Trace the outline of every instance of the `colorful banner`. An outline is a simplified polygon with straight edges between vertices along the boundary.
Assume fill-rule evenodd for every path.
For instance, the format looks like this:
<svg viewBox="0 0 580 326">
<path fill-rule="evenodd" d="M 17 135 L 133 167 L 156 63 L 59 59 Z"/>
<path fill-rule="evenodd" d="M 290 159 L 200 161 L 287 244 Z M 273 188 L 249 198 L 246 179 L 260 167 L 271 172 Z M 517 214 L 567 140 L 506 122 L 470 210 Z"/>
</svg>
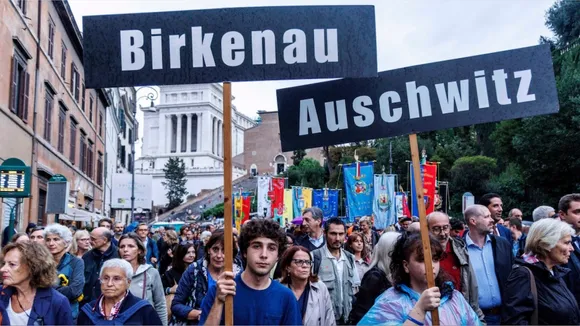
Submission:
<svg viewBox="0 0 580 326">
<path fill-rule="evenodd" d="M 346 209 L 349 222 L 353 222 L 355 217 L 363 216 L 372 214 L 373 204 L 373 184 L 374 166 L 373 162 L 359 162 L 350 164 L 343 165 L 344 180 L 346 196 Z"/>
<path fill-rule="evenodd" d="M 283 214 L 284 223 L 290 223 L 293 219 L 294 214 L 293 209 L 293 189 L 284 189 L 284 193 Z"/>
<path fill-rule="evenodd" d="M 378 175 L 374 175 L 374 198 L 373 202 L 374 226 L 378 229 L 384 229 L 393 224 L 397 221 L 396 212 L 395 189 L 395 175 L 380 174 Z"/>
<path fill-rule="evenodd" d="M 436 182 L 437 170 L 437 164 L 429 164 L 421 165 L 421 176 L 423 183 L 423 189 L 426 214 L 430 214 L 434 209 L 435 186 Z M 412 212 L 413 216 L 419 216 L 417 201 L 414 199 L 417 198 L 414 181 L 412 164 L 410 164 L 411 188 L 411 195 L 413 199 L 412 208 Z"/>
<path fill-rule="evenodd" d="M 395 196 L 396 200 L 396 207 L 397 217 L 398 219 L 404 216 L 405 216 L 404 211 L 404 210 L 406 203 L 404 203 L 404 201 L 406 202 L 406 197 L 405 193 L 401 192 L 397 192 Z"/>
<path fill-rule="evenodd" d="M 275 221 L 279 222 L 281 226 L 284 226 L 284 222 L 282 216 L 283 216 L 284 194 L 284 188 L 285 182 L 284 178 L 272 178 L 271 181 L 272 186 L 271 189 L 271 197 L 270 195 L 271 203 L 271 212 Z"/>
<path fill-rule="evenodd" d="M 257 201 L 258 199 L 257 206 L 257 216 L 264 218 L 272 216 L 271 207 L 271 201 L 270 197 L 271 185 L 271 178 L 267 176 L 259 176 L 257 183 Z"/>
<path fill-rule="evenodd" d="M 307 202 L 307 198 L 304 197 L 308 195 L 307 193 L 305 194 L 307 188 L 299 187 L 293 187 L 293 205 L 294 217 L 296 218 L 302 216 L 302 211 L 306 208 L 310 206 L 306 206 Z"/>
<path fill-rule="evenodd" d="M 247 193 L 245 193 L 242 197 L 242 215 L 241 224 L 243 225 L 244 222 L 250 219 L 251 205 L 251 201 L 252 201 L 254 197 Z"/>
<path fill-rule="evenodd" d="M 234 216 L 235 226 L 239 233 L 240 229 L 241 231 L 242 218 L 243 210 L 242 212 L 243 206 L 243 201 L 242 197 L 239 193 L 234 195 Z"/>
<path fill-rule="evenodd" d="M 324 219 L 338 216 L 338 205 L 339 191 L 336 189 L 314 189 L 312 197 L 312 205 L 319 208 L 323 211 L 323 215 Z"/>
<path fill-rule="evenodd" d="M 311 188 L 302 188 L 302 195 L 304 202 L 304 206 L 302 209 L 302 210 L 312 207 L 312 193 L 313 189 Z"/>
</svg>

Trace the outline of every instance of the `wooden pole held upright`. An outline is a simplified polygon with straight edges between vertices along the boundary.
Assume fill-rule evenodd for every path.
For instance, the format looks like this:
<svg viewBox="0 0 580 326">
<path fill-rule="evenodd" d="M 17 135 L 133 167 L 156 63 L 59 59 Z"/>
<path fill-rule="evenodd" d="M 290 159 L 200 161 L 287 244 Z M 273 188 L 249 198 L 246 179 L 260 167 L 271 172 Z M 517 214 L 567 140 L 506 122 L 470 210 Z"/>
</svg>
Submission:
<svg viewBox="0 0 580 326">
<path fill-rule="evenodd" d="M 232 95 L 230 82 L 223 82 L 223 160 L 224 182 L 224 237 L 225 271 L 233 272 L 233 239 L 232 202 L 232 143 L 231 103 Z M 233 325 L 233 296 L 227 296 L 225 304 L 225 325 Z"/>
<path fill-rule="evenodd" d="M 420 223 L 420 231 L 424 252 L 424 259 L 427 283 L 429 288 L 434 287 L 435 283 L 434 277 L 432 272 L 433 268 L 432 257 L 430 243 L 429 232 L 427 223 L 423 189 L 423 184 L 421 176 L 420 160 L 416 133 L 409 135 L 411 153 L 412 157 L 413 175 L 416 197 L 412 199 L 417 202 L 418 206 Z M 439 325 L 438 309 L 431 311 L 432 325 Z"/>
</svg>

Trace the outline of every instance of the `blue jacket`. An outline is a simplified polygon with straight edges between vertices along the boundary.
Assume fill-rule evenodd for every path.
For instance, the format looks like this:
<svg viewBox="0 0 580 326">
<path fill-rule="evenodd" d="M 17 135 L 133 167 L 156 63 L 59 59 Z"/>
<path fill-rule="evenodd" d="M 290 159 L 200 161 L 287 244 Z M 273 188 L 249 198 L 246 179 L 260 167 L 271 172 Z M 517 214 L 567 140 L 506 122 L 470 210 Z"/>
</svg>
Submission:
<svg viewBox="0 0 580 326">
<path fill-rule="evenodd" d="M 577 302 L 580 302 L 580 249 L 576 244 L 573 244 L 574 250 L 571 254 L 567 264 L 562 266 L 570 269 L 570 272 L 566 274 L 563 278 L 568 288 L 574 296 Z"/>
<path fill-rule="evenodd" d="M 151 258 L 154 257 L 159 261 L 159 254 L 157 244 L 155 240 L 149 237 L 148 238 L 146 251 L 146 263 L 150 265 L 155 265 L 151 263 Z"/>
<path fill-rule="evenodd" d="M 68 253 L 66 253 L 61 259 L 57 267 L 57 271 L 58 279 L 55 288 L 58 291 L 69 300 L 71 307 L 73 319 L 76 319 L 78 315 L 79 305 L 78 298 L 83 292 L 83 288 L 85 283 L 84 272 L 84 261 Z M 65 282 L 69 283 L 66 285 L 62 284 Z"/>
<path fill-rule="evenodd" d="M 73 320 L 70 305 L 68 299 L 53 288 L 37 288 L 33 304 L 27 325 L 33 325 L 38 319 L 42 319 L 44 325 L 73 325 Z M 2 289 L 0 293 L 0 299 L 5 307 L 9 305 L 10 298 L 16 290 L 12 287 L 9 286 Z"/>
<path fill-rule="evenodd" d="M 99 277 L 100 270 L 104 262 L 110 259 L 119 258 L 118 249 L 117 247 L 111 244 L 109 248 L 103 253 L 95 249 L 93 249 L 85 253 L 82 258 L 84 263 L 84 273 L 85 283 L 83 293 L 84 297 L 81 305 L 91 301 L 99 297 L 101 292 Z"/>
<path fill-rule="evenodd" d="M 495 225 L 497 226 L 498 232 L 501 237 L 509 241 L 508 242 L 512 243 L 513 239 L 512 240 L 512 235 L 510 230 L 504 226 L 500 224 Z"/>
<path fill-rule="evenodd" d="M 119 313 L 115 319 L 108 321 L 104 319 L 99 307 L 97 307 L 99 299 L 94 300 L 84 305 L 80 311 L 77 325 L 163 325 L 155 310 L 147 300 L 140 299 L 129 292 L 127 296 L 121 305 Z"/>
</svg>

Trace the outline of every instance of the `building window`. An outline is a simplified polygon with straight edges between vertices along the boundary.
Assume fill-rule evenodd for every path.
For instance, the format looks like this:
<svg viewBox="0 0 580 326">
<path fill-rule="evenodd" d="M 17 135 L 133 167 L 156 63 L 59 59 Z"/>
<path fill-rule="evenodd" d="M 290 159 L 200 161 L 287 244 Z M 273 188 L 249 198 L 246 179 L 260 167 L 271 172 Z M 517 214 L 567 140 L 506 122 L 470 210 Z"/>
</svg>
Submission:
<svg viewBox="0 0 580 326">
<path fill-rule="evenodd" d="M 44 139 L 50 143 L 51 139 L 51 130 L 52 122 L 53 104 L 54 100 L 53 98 L 53 94 L 51 94 L 49 90 L 47 90 L 45 96 L 45 107 L 44 128 Z"/>
<path fill-rule="evenodd" d="M 60 73 L 62 78 L 65 79 L 66 79 L 66 70 L 67 48 L 63 41 L 63 43 L 61 45 L 61 68 Z"/>
<path fill-rule="evenodd" d="M 28 116 L 28 108 L 29 92 L 30 76 L 27 72 L 27 64 L 24 55 L 17 50 L 16 49 L 12 61 L 11 86 L 10 91 L 10 110 L 25 122 L 27 122 Z"/>
<path fill-rule="evenodd" d="M 89 102 L 89 120 L 92 124 L 93 120 L 93 107 L 94 99 L 91 95 L 90 97 Z"/>
<path fill-rule="evenodd" d="M 132 128 L 131 130 L 129 127 L 128 132 L 128 143 L 131 144 L 132 144 L 133 140 Z"/>
<path fill-rule="evenodd" d="M 128 154 L 127 163 L 127 168 L 128 172 L 132 173 L 133 169 L 133 158 L 132 154 Z"/>
<path fill-rule="evenodd" d="M 83 112 L 85 112 L 85 96 L 86 90 L 85 85 L 83 80 L 82 84 L 81 107 Z"/>
<path fill-rule="evenodd" d="M 126 153 L 125 146 L 121 146 L 120 159 L 121 166 L 124 168 L 126 167 Z"/>
<path fill-rule="evenodd" d="M 102 186 L 103 182 L 103 154 L 100 152 L 98 152 L 97 170 L 96 179 L 97 185 Z"/>
<path fill-rule="evenodd" d="M 16 0 L 16 3 L 19 8 L 24 16 L 27 12 L 26 7 L 27 0 Z"/>
<path fill-rule="evenodd" d="M 103 126 L 104 124 L 103 119 L 103 115 L 101 111 L 99 111 L 98 123 L 99 133 L 100 136 L 103 137 Z"/>
<path fill-rule="evenodd" d="M 52 59 L 54 59 L 54 42 L 55 28 L 55 24 L 53 20 L 49 16 L 48 36 L 48 56 Z"/>
<path fill-rule="evenodd" d="M 70 161 L 74 166 L 76 162 L 76 142 L 77 136 L 76 138 L 77 130 L 77 122 L 73 120 L 72 116 L 71 115 L 70 132 Z"/>
<path fill-rule="evenodd" d="M 88 177 L 92 179 L 93 178 L 94 166 L 94 144 L 89 138 L 88 143 L 86 157 L 87 161 L 86 166 L 86 173 Z"/>
<path fill-rule="evenodd" d="M 74 98 L 77 102 L 78 103 L 80 99 L 80 75 L 78 70 L 75 64 L 73 62 L 71 65 L 71 86 L 70 90 L 73 95 Z"/>
<path fill-rule="evenodd" d="M 87 156 L 86 158 L 87 150 L 86 139 L 86 135 L 82 129 L 81 130 L 80 141 L 79 160 L 80 168 L 83 173 L 86 173 L 87 169 Z"/>
<path fill-rule="evenodd" d="M 65 108 L 61 106 L 59 110 L 58 129 L 58 143 L 57 147 L 58 151 L 62 154 L 64 154 L 64 138 L 65 128 L 66 114 L 66 110 Z"/>
</svg>

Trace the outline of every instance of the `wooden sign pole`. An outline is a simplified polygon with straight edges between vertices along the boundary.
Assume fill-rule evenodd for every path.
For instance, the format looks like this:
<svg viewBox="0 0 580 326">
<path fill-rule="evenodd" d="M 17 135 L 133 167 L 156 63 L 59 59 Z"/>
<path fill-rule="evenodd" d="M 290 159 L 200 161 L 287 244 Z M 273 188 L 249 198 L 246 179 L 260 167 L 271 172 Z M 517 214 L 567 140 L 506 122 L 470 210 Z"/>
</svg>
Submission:
<svg viewBox="0 0 580 326">
<path fill-rule="evenodd" d="M 424 259 L 427 283 L 429 288 L 434 287 L 435 283 L 434 277 L 432 272 L 433 270 L 432 258 L 429 233 L 426 216 L 426 212 L 423 191 L 423 184 L 421 176 L 420 160 L 417 139 L 417 135 L 414 134 L 409 135 L 410 146 L 412 158 L 413 174 L 416 197 L 412 199 L 417 202 L 418 206 L 420 223 L 420 231 L 424 252 Z M 439 325 L 438 309 L 431 311 L 432 325 Z"/>
<path fill-rule="evenodd" d="M 233 272 L 233 233 L 232 229 L 233 225 L 232 216 L 232 142 L 231 104 L 232 94 L 230 82 L 223 82 L 223 154 L 224 188 L 224 243 L 225 265 L 225 271 Z M 234 325 L 233 320 L 233 296 L 226 296 L 225 309 L 225 325 Z"/>
</svg>

